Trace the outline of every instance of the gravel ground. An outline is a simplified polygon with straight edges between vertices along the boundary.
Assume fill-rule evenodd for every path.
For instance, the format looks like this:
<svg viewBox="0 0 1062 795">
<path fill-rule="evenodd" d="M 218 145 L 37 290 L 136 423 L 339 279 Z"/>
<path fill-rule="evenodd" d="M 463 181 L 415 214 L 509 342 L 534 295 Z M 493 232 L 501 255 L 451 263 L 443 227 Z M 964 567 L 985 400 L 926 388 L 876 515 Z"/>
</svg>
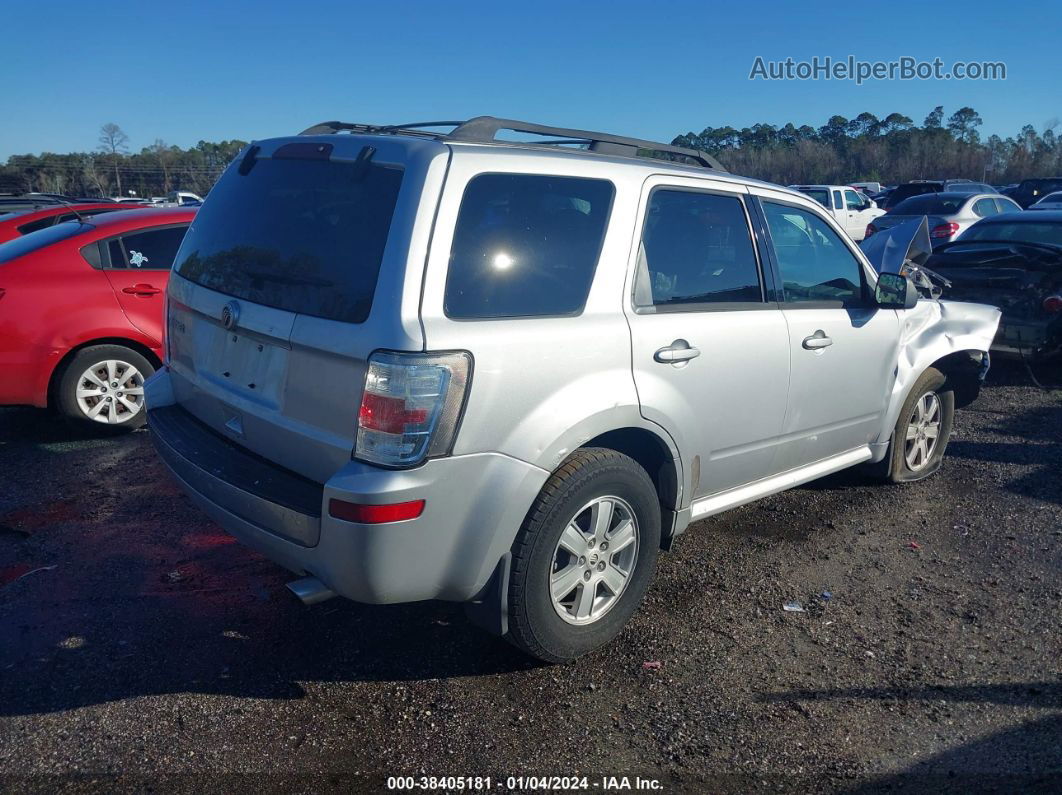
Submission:
<svg viewBox="0 0 1062 795">
<path fill-rule="evenodd" d="M 996 367 L 978 403 L 960 412 L 943 471 L 922 484 L 885 488 L 847 472 L 696 524 L 660 562 L 647 602 L 617 643 L 570 666 L 540 666 L 466 624 L 460 606 L 440 603 L 375 608 L 337 600 L 305 608 L 284 590 L 285 572 L 232 541 L 193 507 L 167 478 L 144 432 L 113 440 L 74 434 L 44 411 L 0 408 L 0 785 L 11 790 L 384 790 L 386 774 L 494 776 L 494 792 L 512 775 L 586 775 L 590 791 L 606 791 L 609 775 L 656 779 L 666 791 L 1059 791 L 1062 787 L 1062 477 L 1062 393 L 1034 389 L 1020 370 Z M 781 610 L 790 599 L 804 603 L 803 614 Z"/>
</svg>

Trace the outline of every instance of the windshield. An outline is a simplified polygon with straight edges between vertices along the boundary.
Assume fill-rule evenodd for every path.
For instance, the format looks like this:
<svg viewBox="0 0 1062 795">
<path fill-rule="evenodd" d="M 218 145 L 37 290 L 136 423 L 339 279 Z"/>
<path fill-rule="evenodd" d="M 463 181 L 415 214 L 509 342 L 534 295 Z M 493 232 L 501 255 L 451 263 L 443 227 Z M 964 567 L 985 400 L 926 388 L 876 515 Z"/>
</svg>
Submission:
<svg viewBox="0 0 1062 795">
<path fill-rule="evenodd" d="M 50 245 L 73 237 L 95 228 L 91 225 L 71 221 L 48 227 L 22 236 L 6 243 L 0 244 L 0 265 Z"/>
<path fill-rule="evenodd" d="M 890 212 L 897 215 L 954 215 L 958 213 L 967 199 L 963 198 L 942 198 L 941 194 L 927 194 L 906 199 L 896 204 Z"/>
<path fill-rule="evenodd" d="M 1027 222 L 1015 223 L 997 222 L 991 223 L 979 222 L 962 234 L 958 242 L 985 241 L 1006 241 L 1023 242 L 1052 245 L 1062 247 L 1062 222 Z"/>
<path fill-rule="evenodd" d="M 364 322 L 370 309 L 403 173 L 400 167 L 337 161 L 275 158 L 258 160 L 245 176 L 232 168 L 211 191 L 210 199 L 189 228 L 177 256 L 176 270 L 181 276 L 211 289 L 252 302 L 293 312 L 349 322 Z"/>
</svg>

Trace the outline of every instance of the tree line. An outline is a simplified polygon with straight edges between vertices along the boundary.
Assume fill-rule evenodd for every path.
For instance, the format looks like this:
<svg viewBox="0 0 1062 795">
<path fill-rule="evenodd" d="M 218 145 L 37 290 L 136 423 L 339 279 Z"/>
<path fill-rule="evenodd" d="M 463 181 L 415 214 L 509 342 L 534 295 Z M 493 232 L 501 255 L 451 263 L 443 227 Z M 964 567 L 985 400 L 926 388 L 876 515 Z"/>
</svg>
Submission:
<svg viewBox="0 0 1062 795">
<path fill-rule="evenodd" d="M 709 152 L 732 172 L 781 184 L 815 183 L 842 184 L 854 181 L 877 181 L 890 184 L 929 178 L 964 178 L 1004 185 L 1026 178 L 1062 176 L 1062 135 L 1055 134 L 1056 120 L 1048 123 L 1041 134 L 1028 124 L 1012 137 L 990 136 L 982 142 L 979 130 L 983 120 L 974 109 L 964 106 L 945 119 L 942 105 L 935 107 L 919 127 L 904 114 L 892 113 L 881 119 L 867 111 L 850 120 L 835 114 L 822 127 L 761 124 L 739 129 L 730 126 L 711 127 L 677 136 L 671 143 Z M 188 190 L 204 196 L 226 166 L 246 144 L 243 140 L 200 142 L 186 150 L 157 139 L 138 153 L 130 152 L 129 139 L 119 125 L 110 122 L 100 128 L 97 148 L 91 152 L 12 155 L 0 169 L 0 192 L 41 192 L 85 196 L 162 196 L 174 190 Z"/>
<path fill-rule="evenodd" d="M 699 133 L 690 132 L 676 137 L 671 143 L 708 152 L 732 172 L 781 184 L 823 183 L 842 184 L 854 181 L 876 181 L 893 184 L 919 179 L 965 178 L 997 184 L 1007 184 L 1034 177 L 1054 177 L 1062 175 L 1062 137 L 1054 132 L 1058 119 L 1048 122 L 1042 134 L 1027 124 L 1013 137 L 990 136 L 982 142 L 979 130 L 983 118 L 971 107 L 962 107 L 945 120 L 943 106 L 937 106 L 928 114 L 920 127 L 904 114 L 892 113 L 881 119 L 867 111 L 850 120 L 837 114 L 819 128 L 789 123 L 781 127 L 762 123 L 738 130 L 730 126 L 705 128 Z"/>
<path fill-rule="evenodd" d="M 238 139 L 214 143 L 201 141 L 187 150 L 158 139 L 137 153 L 130 151 L 129 138 L 119 125 L 109 122 L 101 127 L 96 151 L 62 154 L 52 153 L 13 155 L 0 168 L 0 192 L 29 192 L 58 193 L 76 196 L 163 196 L 174 190 L 185 190 L 205 195 L 228 164 L 247 143 Z"/>
</svg>

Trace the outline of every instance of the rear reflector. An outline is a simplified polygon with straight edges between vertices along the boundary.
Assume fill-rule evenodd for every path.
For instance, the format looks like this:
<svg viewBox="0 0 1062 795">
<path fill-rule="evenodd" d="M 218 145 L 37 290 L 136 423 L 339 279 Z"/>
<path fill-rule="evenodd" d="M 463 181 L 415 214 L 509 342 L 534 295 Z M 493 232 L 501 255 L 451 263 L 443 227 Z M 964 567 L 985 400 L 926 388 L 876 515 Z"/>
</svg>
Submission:
<svg viewBox="0 0 1062 795">
<path fill-rule="evenodd" d="M 353 503 L 333 498 L 329 502 L 329 513 L 332 517 L 346 521 L 364 524 L 373 524 L 395 522 L 418 518 L 422 513 L 425 506 L 425 500 L 419 500 L 393 504 L 374 505 Z"/>
<path fill-rule="evenodd" d="M 1057 313 L 1062 312 L 1062 296 L 1058 295 L 1053 295 L 1044 299 L 1042 303 L 1042 307 L 1046 312 L 1053 313 Z"/>
</svg>

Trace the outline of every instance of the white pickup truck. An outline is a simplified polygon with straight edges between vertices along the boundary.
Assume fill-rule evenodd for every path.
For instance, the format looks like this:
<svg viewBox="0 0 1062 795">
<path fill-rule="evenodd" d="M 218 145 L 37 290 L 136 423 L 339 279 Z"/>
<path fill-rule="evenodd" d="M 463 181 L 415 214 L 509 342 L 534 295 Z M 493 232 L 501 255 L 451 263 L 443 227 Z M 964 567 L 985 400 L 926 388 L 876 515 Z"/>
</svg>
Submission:
<svg viewBox="0 0 1062 795">
<path fill-rule="evenodd" d="M 863 240 L 868 225 L 876 218 L 886 213 L 875 202 L 851 187 L 842 185 L 790 185 L 789 188 L 806 194 L 822 205 L 855 242 Z"/>
</svg>

